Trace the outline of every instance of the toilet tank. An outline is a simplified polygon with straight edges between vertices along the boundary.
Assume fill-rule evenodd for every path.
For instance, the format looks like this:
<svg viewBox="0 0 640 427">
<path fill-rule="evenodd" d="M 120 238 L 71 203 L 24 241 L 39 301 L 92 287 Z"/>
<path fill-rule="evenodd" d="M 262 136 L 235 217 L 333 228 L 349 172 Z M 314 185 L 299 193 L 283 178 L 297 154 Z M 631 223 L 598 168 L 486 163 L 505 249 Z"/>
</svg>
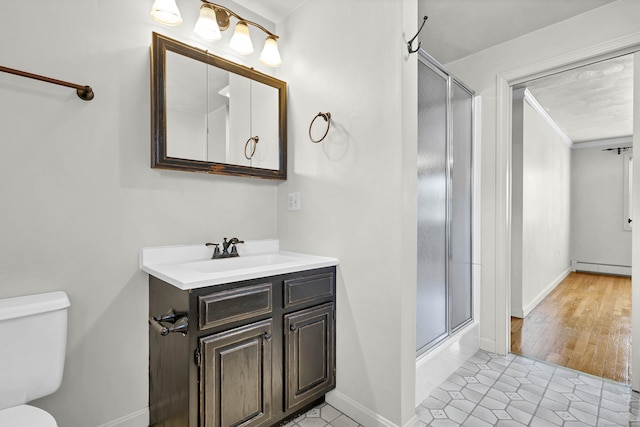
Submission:
<svg viewBox="0 0 640 427">
<path fill-rule="evenodd" d="M 66 349 L 67 327 L 67 309 L 70 304 L 67 295 L 63 292 L 45 293 L 4 299 L 0 299 L 0 410 L 28 402 L 55 392 L 60 386 L 62 379 Z"/>
</svg>

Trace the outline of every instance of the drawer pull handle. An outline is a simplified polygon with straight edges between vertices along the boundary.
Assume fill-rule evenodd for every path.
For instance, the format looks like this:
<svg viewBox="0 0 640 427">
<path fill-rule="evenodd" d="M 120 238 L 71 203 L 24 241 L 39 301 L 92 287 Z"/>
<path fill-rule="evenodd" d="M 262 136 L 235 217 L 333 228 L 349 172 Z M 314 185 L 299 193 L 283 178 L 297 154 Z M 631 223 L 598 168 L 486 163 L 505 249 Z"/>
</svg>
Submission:
<svg viewBox="0 0 640 427">
<path fill-rule="evenodd" d="M 271 341 L 272 337 L 273 336 L 269 333 L 267 332 L 266 331 L 263 335 L 264 340 L 269 341 Z"/>
<path fill-rule="evenodd" d="M 298 329 L 299 328 L 295 325 L 291 325 L 290 327 L 290 331 L 292 332 L 296 332 Z"/>
</svg>

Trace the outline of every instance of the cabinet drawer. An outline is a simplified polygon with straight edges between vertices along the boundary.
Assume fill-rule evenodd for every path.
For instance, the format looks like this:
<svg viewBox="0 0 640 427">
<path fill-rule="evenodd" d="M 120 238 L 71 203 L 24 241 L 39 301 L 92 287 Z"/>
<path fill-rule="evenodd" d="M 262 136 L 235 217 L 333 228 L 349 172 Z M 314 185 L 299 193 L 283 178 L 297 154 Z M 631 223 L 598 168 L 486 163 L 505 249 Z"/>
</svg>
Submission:
<svg viewBox="0 0 640 427">
<path fill-rule="evenodd" d="M 272 283 L 265 283 L 263 284 L 249 286 L 207 294 L 198 298 L 199 314 L 199 327 L 201 330 L 251 318 L 260 315 L 272 313 Z"/>
<path fill-rule="evenodd" d="M 284 281 L 284 308 L 316 301 L 334 296 L 334 284 L 335 282 L 333 273 L 325 273 L 312 276 L 308 276 Z"/>
</svg>

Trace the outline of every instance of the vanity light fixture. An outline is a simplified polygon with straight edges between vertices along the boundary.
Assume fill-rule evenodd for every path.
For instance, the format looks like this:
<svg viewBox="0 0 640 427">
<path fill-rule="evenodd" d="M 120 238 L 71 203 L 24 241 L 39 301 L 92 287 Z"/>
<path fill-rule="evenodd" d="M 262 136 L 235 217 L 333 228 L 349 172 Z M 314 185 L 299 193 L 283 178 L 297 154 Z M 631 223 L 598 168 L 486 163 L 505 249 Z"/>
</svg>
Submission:
<svg viewBox="0 0 640 427">
<path fill-rule="evenodd" d="M 234 33 L 229 43 L 229 46 L 236 51 L 241 54 L 246 55 L 252 54 L 254 51 L 253 45 L 250 38 L 249 30 L 248 26 L 246 22 L 241 20 L 236 25 Z"/>
<path fill-rule="evenodd" d="M 250 25 L 259 29 L 267 35 L 264 47 L 260 57 L 260 62 L 267 66 L 276 67 L 282 63 L 277 44 L 278 36 L 274 34 L 258 23 L 245 19 L 226 7 L 212 3 L 207 0 L 202 0 L 198 19 L 195 25 L 194 32 L 206 41 L 216 41 L 222 38 L 221 31 L 227 30 L 230 26 L 230 17 L 235 17 L 238 21 L 235 27 L 234 33 L 230 41 L 229 46 L 242 55 L 248 55 L 254 52 L 249 32 Z M 162 24 L 175 26 L 183 22 L 174 0 L 155 0 L 151 14 L 152 18 Z"/>
<path fill-rule="evenodd" d="M 182 24 L 182 19 L 178 8 L 174 0 L 155 0 L 155 1 L 152 7 L 151 15 L 154 20 L 163 24 L 171 26 L 176 26 Z"/>
<path fill-rule="evenodd" d="M 218 24 L 215 10 L 210 8 L 202 7 L 200 10 L 200 14 L 194 28 L 195 33 L 206 41 L 216 41 L 221 39 L 222 37 Z"/>
</svg>

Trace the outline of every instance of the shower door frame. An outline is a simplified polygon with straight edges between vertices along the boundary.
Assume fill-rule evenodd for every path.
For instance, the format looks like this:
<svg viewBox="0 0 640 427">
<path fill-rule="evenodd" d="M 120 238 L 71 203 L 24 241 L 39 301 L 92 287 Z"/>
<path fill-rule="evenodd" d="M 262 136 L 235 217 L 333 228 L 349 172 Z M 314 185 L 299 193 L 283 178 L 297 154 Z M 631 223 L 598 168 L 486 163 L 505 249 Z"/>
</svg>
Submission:
<svg viewBox="0 0 640 427">
<path fill-rule="evenodd" d="M 445 289 L 445 332 L 430 341 L 421 347 L 416 349 L 416 358 L 420 358 L 446 341 L 457 332 L 474 321 L 474 290 L 473 269 L 474 261 L 473 257 L 474 215 L 475 206 L 474 199 L 474 192 L 475 132 L 475 92 L 460 80 L 454 76 L 434 58 L 422 49 L 418 49 L 418 61 L 428 67 L 437 74 L 446 80 L 446 109 L 445 113 L 446 121 L 446 173 L 446 199 L 445 210 L 446 214 L 445 233 L 445 280 L 446 284 Z M 450 270 L 451 264 L 451 230 L 453 198 L 452 194 L 453 178 L 453 119 L 452 108 L 453 86 L 454 82 L 470 96 L 470 113 L 469 134 L 470 138 L 469 145 L 469 227 L 469 276 L 470 298 L 469 303 L 470 317 L 452 329 L 451 322 L 451 307 L 452 303 L 451 296 Z"/>
</svg>

